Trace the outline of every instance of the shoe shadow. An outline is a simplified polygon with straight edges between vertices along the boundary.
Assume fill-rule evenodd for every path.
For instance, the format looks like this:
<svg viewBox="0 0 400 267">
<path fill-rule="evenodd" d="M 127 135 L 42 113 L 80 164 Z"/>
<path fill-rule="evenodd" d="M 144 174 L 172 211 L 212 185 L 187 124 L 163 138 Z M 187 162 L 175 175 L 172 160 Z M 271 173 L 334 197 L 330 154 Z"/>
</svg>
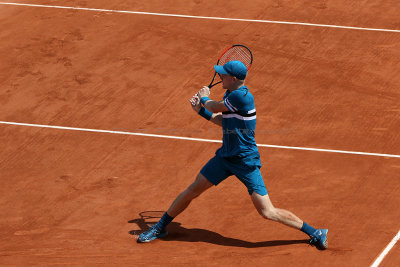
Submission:
<svg viewBox="0 0 400 267">
<path fill-rule="evenodd" d="M 184 227 L 178 222 L 172 222 L 168 225 L 167 229 L 169 233 L 165 238 L 161 240 L 168 241 L 197 242 L 202 242 L 224 246 L 251 248 L 267 247 L 288 245 L 297 244 L 307 243 L 310 241 L 307 239 L 293 240 L 274 240 L 258 242 L 251 242 L 243 240 L 227 237 L 224 236 L 215 232 L 203 229 L 193 228 L 189 229 Z M 143 217 L 136 219 L 127 222 L 137 224 L 140 228 L 140 230 L 133 230 L 129 232 L 129 234 L 137 236 L 141 233 L 149 229 L 149 225 L 157 223 L 158 220 L 147 221 Z"/>
</svg>

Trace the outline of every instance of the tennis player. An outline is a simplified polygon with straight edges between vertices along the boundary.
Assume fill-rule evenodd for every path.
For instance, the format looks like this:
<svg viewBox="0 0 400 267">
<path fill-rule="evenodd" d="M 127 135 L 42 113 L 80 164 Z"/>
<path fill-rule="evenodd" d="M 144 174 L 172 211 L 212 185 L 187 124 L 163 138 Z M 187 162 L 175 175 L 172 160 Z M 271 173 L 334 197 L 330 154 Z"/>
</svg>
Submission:
<svg viewBox="0 0 400 267">
<path fill-rule="evenodd" d="M 223 88 L 227 89 L 222 101 L 214 101 L 209 98 L 210 92 L 209 87 L 203 87 L 190 101 L 192 107 L 199 115 L 217 125 L 221 126 L 223 131 L 223 146 L 217 150 L 214 157 L 203 167 L 193 183 L 178 196 L 162 217 L 159 222 L 138 236 L 138 242 L 149 242 L 155 239 L 165 237 L 167 233 L 166 227 L 171 221 L 188 207 L 192 200 L 200 195 L 209 188 L 217 185 L 230 176 L 235 175 L 246 187 L 254 205 L 260 215 L 266 219 L 272 220 L 302 231 L 310 236 L 310 244 L 322 250 L 328 248 L 327 229 L 315 229 L 289 211 L 274 207 L 270 199 L 260 171 L 261 165 L 259 152 L 255 141 L 256 113 L 255 105 L 253 96 L 244 84 L 247 73 L 247 67 L 241 61 L 230 61 L 222 66 L 213 66 L 222 80 Z"/>
</svg>

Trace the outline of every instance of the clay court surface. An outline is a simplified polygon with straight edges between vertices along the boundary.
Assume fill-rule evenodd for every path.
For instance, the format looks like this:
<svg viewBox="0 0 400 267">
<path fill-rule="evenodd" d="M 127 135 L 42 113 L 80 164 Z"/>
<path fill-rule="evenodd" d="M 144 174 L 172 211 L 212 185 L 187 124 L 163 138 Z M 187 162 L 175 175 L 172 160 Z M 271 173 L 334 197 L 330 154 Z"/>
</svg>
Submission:
<svg viewBox="0 0 400 267">
<path fill-rule="evenodd" d="M 111 12 L 22 6 L 0 4 L 0 121 L 8 123 L 0 125 L 0 265 L 112 265 L 116 266 L 181 265 L 209 266 L 370 266 L 400 230 L 400 115 L 400 32 L 392 32 L 281 24 L 174 17 Z M 255 60 L 246 82 L 256 99 L 257 119 L 256 141 L 260 144 L 387 154 L 386 156 L 260 147 L 265 185 L 275 206 L 290 210 L 312 225 L 329 229 L 329 249 L 321 252 L 307 244 L 307 235 L 261 218 L 253 207 L 245 187 L 234 177 L 207 191 L 170 225 L 168 238 L 148 244 L 136 244 L 136 236 L 165 211 L 176 196 L 188 185 L 221 144 L 171 138 L 47 128 L 46 125 L 220 140 L 223 132 L 193 112 L 188 101 L 203 85 L 207 85 L 213 73 L 212 66 L 225 48 L 237 42 L 251 47 Z M 143 1 L 27 1 L 20 3 L 231 18 L 301 22 L 370 28 L 400 30 L 400 1 L 349 1 L 344 0 L 246 1 L 157 0 Z M 398 241 L 385 256 L 379 266 L 400 266 L 400 245 Z M 214 87 L 210 98 L 222 99 L 224 92 L 221 87 Z M 9 124 L 13 122 L 43 125 L 38 127 Z"/>
</svg>

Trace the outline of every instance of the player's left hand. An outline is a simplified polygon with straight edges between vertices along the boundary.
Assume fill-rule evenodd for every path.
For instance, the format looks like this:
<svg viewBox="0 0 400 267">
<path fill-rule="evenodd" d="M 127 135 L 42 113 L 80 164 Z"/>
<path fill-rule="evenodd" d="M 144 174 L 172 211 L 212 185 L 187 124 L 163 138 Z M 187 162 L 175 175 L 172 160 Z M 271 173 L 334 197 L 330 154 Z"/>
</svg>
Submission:
<svg viewBox="0 0 400 267">
<path fill-rule="evenodd" d="M 190 100 L 191 105 L 194 111 L 197 113 L 199 112 L 201 108 L 200 99 L 198 95 L 196 93 Z"/>
<path fill-rule="evenodd" d="M 203 97 L 209 97 L 210 93 L 210 91 L 209 87 L 205 86 L 202 86 L 204 87 L 200 89 L 198 93 L 199 98 L 201 99 Z"/>
</svg>

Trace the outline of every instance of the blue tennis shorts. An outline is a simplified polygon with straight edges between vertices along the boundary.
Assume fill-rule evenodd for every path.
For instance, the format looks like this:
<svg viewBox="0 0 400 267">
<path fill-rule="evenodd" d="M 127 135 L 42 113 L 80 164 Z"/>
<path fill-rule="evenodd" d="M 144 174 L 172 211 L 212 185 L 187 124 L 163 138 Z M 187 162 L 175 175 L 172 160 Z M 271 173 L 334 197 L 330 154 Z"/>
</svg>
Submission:
<svg viewBox="0 0 400 267">
<path fill-rule="evenodd" d="M 264 183 L 260 170 L 260 166 L 247 164 L 242 161 L 238 160 L 231 160 L 228 158 L 223 158 L 216 155 L 201 169 L 200 173 L 209 180 L 212 184 L 217 185 L 224 180 L 230 176 L 235 175 L 247 188 L 250 196 L 254 191 L 263 196 L 268 194 L 267 190 Z"/>
</svg>

